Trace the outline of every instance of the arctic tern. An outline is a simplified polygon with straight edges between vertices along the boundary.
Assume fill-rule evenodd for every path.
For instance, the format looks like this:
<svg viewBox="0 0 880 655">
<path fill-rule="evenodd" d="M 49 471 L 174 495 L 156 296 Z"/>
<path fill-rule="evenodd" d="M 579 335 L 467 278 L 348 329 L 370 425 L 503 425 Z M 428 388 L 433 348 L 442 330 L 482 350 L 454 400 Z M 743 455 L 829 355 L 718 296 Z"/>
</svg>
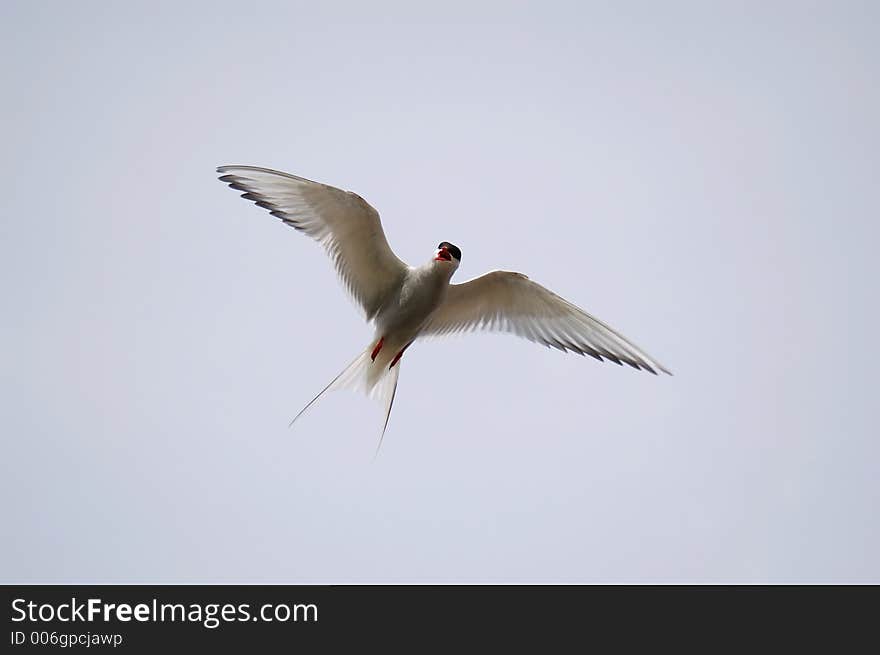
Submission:
<svg viewBox="0 0 880 655">
<path fill-rule="evenodd" d="M 496 270 L 460 284 L 450 284 L 450 279 L 461 263 L 462 251 L 450 242 L 442 241 L 427 262 L 413 268 L 394 255 L 386 239 L 378 212 L 357 194 L 279 171 L 251 166 L 228 165 L 218 167 L 219 179 L 285 223 L 315 239 L 325 248 L 344 284 L 375 329 L 374 336 L 359 356 L 302 409 L 291 424 L 328 391 L 343 388 L 362 390 L 382 403 L 385 416 L 380 444 L 388 424 L 404 352 L 417 338 L 480 329 L 511 333 L 549 347 L 633 367 L 655 374 L 659 371 L 671 374 L 665 367 L 611 327 L 521 273 Z"/>
</svg>

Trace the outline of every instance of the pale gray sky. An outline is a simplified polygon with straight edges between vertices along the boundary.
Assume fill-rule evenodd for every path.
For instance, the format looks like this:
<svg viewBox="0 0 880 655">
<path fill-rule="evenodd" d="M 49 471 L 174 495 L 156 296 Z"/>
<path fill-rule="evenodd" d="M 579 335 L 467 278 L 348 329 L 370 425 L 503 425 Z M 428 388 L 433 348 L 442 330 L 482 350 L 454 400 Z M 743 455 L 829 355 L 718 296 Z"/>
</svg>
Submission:
<svg viewBox="0 0 880 655">
<path fill-rule="evenodd" d="M 9 582 L 698 582 L 880 581 L 877 391 L 878 172 L 880 168 L 880 8 L 873 2 L 621 3 L 86 3 L 5 1 L 0 12 L 3 102 L 2 287 L 3 296 L 1 581 Z M 213 167 L 231 162 L 277 168 L 356 191 L 380 210 L 392 247 L 411 264 L 425 260 L 441 239 L 463 248 L 459 282 L 494 268 L 521 270 L 621 330 L 677 374 L 662 378 L 547 350 L 509 336 L 469 336 L 419 344 L 408 351 L 383 451 L 371 462 L 381 419 L 377 406 L 353 394 L 334 394 L 288 431 L 288 420 L 363 347 L 370 336 L 319 247 L 223 187 Z"/>
</svg>

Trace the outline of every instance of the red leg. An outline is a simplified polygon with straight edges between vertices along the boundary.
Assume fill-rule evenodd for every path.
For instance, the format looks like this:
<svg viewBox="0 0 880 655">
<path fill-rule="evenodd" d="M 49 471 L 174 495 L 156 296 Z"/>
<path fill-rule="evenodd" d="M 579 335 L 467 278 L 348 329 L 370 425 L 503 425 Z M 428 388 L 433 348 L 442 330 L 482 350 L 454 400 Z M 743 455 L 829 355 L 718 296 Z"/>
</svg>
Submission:
<svg viewBox="0 0 880 655">
<path fill-rule="evenodd" d="M 411 345 L 412 341 L 411 341 L 402 349 L 397 353 L 389 366 L 389 370 L 399 361 L 407 348 Z"/>
<path fill-rule="evenodd" d="M 371 355 L 371 360 L 374 361 L 381 350 L 384 343 L 384 335 L 377 343 Z"/>
</svg>

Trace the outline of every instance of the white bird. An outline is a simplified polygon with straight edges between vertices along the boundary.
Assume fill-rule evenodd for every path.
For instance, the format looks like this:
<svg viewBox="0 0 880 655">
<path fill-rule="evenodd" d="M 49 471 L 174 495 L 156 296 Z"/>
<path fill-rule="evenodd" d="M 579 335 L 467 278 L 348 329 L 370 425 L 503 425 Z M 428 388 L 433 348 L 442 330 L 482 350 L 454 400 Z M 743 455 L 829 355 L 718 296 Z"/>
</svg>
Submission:
<svg viewBox="0 0 880 655">
<path fill-rule="evenodd" d="M 382 437 L 387 427 L 404 351 L 419 337 L 482 329 L 512 333 L 549 347 L 650 371 L 671 374 L 666 368 L 608 325 L 520 273 L 496 270 L 457 285 L 449 281 L 461 263 L 461 249 L 443 240 L 430 259 L 419 267 L 408 266 L 393 253 L 386 239 L 378 212 L 357 194 L 278 171 L 250 166 L 229 165 L 218 167 L 219 179 L 287 224 L 317 240 L 325 248 L 349 292 L 375 327 L 374 337 L 358 357 L 299 412 L 291 424 L 327 391 L 342 388 L 360 389 L 383 403 L 385 416 Z"/>
</svg>

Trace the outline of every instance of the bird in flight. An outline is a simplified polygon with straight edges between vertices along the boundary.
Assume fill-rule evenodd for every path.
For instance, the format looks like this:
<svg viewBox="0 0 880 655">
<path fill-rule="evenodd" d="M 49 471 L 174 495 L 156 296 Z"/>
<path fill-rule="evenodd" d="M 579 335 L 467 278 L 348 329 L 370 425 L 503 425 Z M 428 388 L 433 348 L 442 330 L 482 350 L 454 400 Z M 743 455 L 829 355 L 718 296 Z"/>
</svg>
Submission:
<svg viewBox="0 0 880 655">
<path fill-rule="evenodd" d="M 486 330 L 512 333 L 545 346 L 647 371 L 671 374 L 665 367 L 611 327 L 521 273 L 496 270 L 457 285 L 449 281 L 461 263 L 461 249 L 447 241 L 442 241 L 425 264 L 411 267 L 396 256 L 386 240 L 378 212 L 359 195 L 287 173 L 253 166 L 226 165 L 218 167 L 219 179 L 280 220 L 318 241 L 326 249 L 343 283 L 375 328 L 374 336 L 357 358 L 303 408 L 290 425 L 327 392 L 342 388 L 358 389 L 379 400 L 385 411 L 380 445 L 387 427 L 404 352 L 417 338 L 463 331 Z"/>
</svg>

